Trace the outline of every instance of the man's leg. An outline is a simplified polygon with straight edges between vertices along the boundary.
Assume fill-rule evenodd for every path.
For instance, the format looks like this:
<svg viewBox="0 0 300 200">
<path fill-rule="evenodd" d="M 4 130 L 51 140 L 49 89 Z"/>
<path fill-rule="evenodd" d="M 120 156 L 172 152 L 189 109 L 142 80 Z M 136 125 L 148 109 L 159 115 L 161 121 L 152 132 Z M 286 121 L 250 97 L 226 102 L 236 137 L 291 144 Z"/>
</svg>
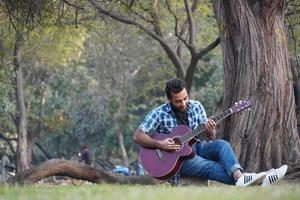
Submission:
<svg viewBox="0 0 300 200">
<path fill-rule="evenodd" d="M 218 139 L 213 141 L 200 143 L 196 143 L 194 148 L 195 148 L 197 154 L 202 157 L 207 159 L 210 160 L 220 163 L 230 176 L 237 170 L 240 169 L 242 172 L 242 168 L 239 163 L 232 149 L 230 144 L 226 141 L 221 139 Z"/>
<path fill-rule="evenodd" d="M 236 185 L 241 186 L 246 186 L 260 184 L 266 176 L 266 173 L 264 172 L 258 174 L 254 173 L 242 173 L 242 169 L 233 151 L 231 146 L 228 142 L 224 140 L 219 139 L 217 140 L 212 141 L 205 143 L 206 142 L 201 143 L 197 143 L 193 148 L 196 149 L 196 153 L 200 156 L 206 159 L 211 160 L 218 163 L 222 166 L 229 176 L 234 178 L 233 179 L 238 182 L 236 182 Z"/>
<path fill-rule="evenodd" d="M 211 160 L 206 159 L 198 155 L 197 154 L 194 158 L 190 159 L 184 161 L 182 167 L 180 171 L 180 175 L 183 176 L 190 176 L 203 178 L 205 179 L 218 181 L 224 183 L 233 185 L 236 182 L 232 176 L 227 173 L 227 171 L 221 164 Z"/>
</svg>

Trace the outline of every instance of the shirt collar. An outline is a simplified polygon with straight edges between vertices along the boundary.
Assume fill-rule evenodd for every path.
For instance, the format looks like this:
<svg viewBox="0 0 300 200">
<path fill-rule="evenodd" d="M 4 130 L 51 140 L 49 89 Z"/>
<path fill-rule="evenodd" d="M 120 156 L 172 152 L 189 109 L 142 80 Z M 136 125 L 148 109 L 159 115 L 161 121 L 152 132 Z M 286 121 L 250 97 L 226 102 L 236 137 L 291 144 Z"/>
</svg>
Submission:
<svg viewBox="0 0 300 200">
<path fill-rule="evenodd" d="M 166 105 L 166 111 L 169 113 L 173 112 L 172 111 L 170 102 L 167 102 Z"/>
</svg>

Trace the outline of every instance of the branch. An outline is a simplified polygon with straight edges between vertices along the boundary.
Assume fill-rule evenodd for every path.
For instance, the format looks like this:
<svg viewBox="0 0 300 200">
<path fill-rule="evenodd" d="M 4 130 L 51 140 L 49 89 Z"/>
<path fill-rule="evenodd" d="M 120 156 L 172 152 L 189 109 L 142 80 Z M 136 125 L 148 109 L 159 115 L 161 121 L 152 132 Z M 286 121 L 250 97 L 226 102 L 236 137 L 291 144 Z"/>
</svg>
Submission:
<svg viewBox="0 0 300 200">
<path fill-rule="evenodd" d="M 188 19 L 189 27 L 189 42 L 191 46 L 191 50 L 194 50 L 195 46 L 194 41 L 195 29 L 195 25 L 194 20 L 193 18 L 191 9 L 187 0 L 184 0 L 185 7 Z"/>
<path fill-rule="evenodd" d="M 210 44 L 205 48 L 201 50 L 200 51 L 197 55 L 197 58 L 200 59 L 206 54 L 210 51 L 212 50 L 220 44 L 220 37 L 218 37 L 215 41 Z"/>
<path fill-rule="evenodd" d="M 103 14 L 108 16 L 115 20 L 120 22 L 123 23 L 136 26 L 137 27 L 142 30 L 146 33 L 151 37 L 156 40 L 160 42 L 164 42 L 163 39 L 158 36 L 150 31 L 150 30 L 145 27 L 137 22 L 133 21 L 134 20 L 127 19 L 122 16 L 119 16 L 108 11 L 99 6 L 92 0 L 87 0 L 99 11 L 97 12 L 103 13 Z"/>
<path fill-rule="evenodd" d="M 187 90 L 190 91 L 192 83 L 193 75 L 196 68 L 198 62 L 201 57 L 206 54 L 214 48 L 220 43 L 220 38 L 217 38 L 216 40 L 205 48 L 201 50 L 198 54 L 192 54 L 192 58 L 188 68 L 187 71 L 185 79 L 187 83 Z"/>
<path fill-rule="evenodd" d="M 183 33 L 184 33 L 181 28 L 181 30 L 179 34 L 178 31 L 178 18 L 176 14 L 175 14 L 171 8 L 171 6 L 168 0 L 166 0 L 166 2 L 167 8 L 173 17 L 174 17 L 175 23 L 174 29 L 175 35 L 179 40 L 177 42 L 177 47 L 176 47 L 179 51 L 180 41 L 184 43 L 187 48 L 190 49 L 191 47 L 184 38 L 182 38 Z M 177 54 L 179 54 L 178 52 Z"/>
<path fill-rule="evenodd" d="M 11 117 L 16 127 L 18 124 L 18 119 L 17 118 L 19 117 L 15 116 L 17 115 L 11 112 L 9 112 L 9 114 Z"/>
<path fill-rule="evenodd" d="M 159 16 L 158 18 L 157 5 L 157 0 L 152 0 L 152 10 L 151 15 L 153 19 L 154 24 L 153 22 L 154 29 L 156 34 L 160 36 L 162 38 L 163 38 L 162 29 L 161 31 Z"/>
<path fill-rule="evenodd" d="M 134 10 L 133 10 L 132 6 L 135 1 L 136 0 L 132 0 L 129 5 L 122 1 L 121 0 L 121 4 L 125 6 L 134 14 L 146 22 L 153 24 L 155 22 L 152 20 L 148 19 L 139 13 Z M 150 11 L 145 9 L 145 8 L 142 7 L 140 8 L 146 12 L 148 12 Z"/>
<path fill-rule="evenodd" d="M 77 9 L 83 10 L 85 9 L 81 7 L 69 2 L 70 1 L 65 0 L 61 0 L 68 5 Z"/>
<path fill-rule="evenodd" d="M 166 2 L 167 8 L 173 17 L 174 17 L 175 23 L 174 30 L 176 36 L 178 32 L 178 18 L 174 11 L 171 9 L 171 4 L 170 6 L 169 0 L 166 0 Z"/>
<path fill-rule="evenodd" d="M 178 34 L 177 26 L 175 30 L 175 35 L 178 39 L 177 44 L 177 52 L 180 52 L 180 41 L 184 43 L 184 44 L 191 52 L 195 53 L 195 47 L 191 47 L 194 46 L 190 43 L 189 45 L 188 42 L 181 36 L 186 32 L 187 26 L 187 25 L 189 22 L 189 17 L 188 17 L 183 24 L 179 33 Z M 187 16 L 192 16 L 192 13 L 194 13 L 198 7 L 198 6 L 200 2 L 199 0 L 194 0 L 192 5 L 190 9 L 190 15 Z M 168 9 L 170 12 L 174 17 L 177 21 L 177 18 L 175 14 L 170 8 L 169 1 L 167 0 L 166 1 Z M 176 24 L 174 25 L 178 26 L 178 22 L 175 21 Z M 195 25 L 192 26 L 195 27 Z M 193 38 L 192 41 L 194 41 Z M 192 19 L 194 22 L 193 18 Z"/>
<path fill-rule="evenodd" d="M 12 18 L 13 16 L 13 15 L 7 2 L 6 0 L 5 2 L 5 6 L 8 13 L 8 15 L 10 23 L 13 27 L 16 32 L 18 32 L 18 30 Z"/>
</svg>

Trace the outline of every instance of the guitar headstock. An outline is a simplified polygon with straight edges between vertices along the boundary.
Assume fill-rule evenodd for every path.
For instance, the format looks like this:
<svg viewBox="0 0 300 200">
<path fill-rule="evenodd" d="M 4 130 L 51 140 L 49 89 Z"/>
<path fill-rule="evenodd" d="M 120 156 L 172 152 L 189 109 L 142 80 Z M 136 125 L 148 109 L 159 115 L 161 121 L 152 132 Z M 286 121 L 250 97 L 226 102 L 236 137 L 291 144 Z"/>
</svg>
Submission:
<svg viewBox="0 0 300 200">
<path fill-rule="evenodd" d="M 237 113 L 241 111 L 250 107 L 252 106 L 250 105 L 252 105 L 250 100 L 244 99 L 245 100 L 241 100 L 237 102 L 235 102 L 235 103 L 231 108 L 231 110 L 234 112 L 232 113 Z"/>
</svg>

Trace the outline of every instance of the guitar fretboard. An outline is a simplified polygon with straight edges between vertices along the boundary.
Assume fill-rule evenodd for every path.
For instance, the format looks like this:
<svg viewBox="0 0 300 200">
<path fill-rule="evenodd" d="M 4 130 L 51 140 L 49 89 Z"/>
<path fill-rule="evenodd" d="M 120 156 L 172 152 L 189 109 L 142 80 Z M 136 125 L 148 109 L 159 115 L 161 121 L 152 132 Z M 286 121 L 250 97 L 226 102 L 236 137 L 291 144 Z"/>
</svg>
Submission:
<svg viewBox="0 0 300 200">
<path fill-rule="evenodd" d="M 180 137 L 179 139 L 181 143 L 184 143 L 188 141 L 194 137 L 198 135 L 206 130 L 205 125 L 206 124 L 200 124 L 197 128 Z M 215 119 L 216 123 L 218 123 L 232 114 L 233 114 L 233 111 L 230 109 L 229 109 L 225 111 L 215 117 L 214 116 L 214 121 Z"/>
</svg>

